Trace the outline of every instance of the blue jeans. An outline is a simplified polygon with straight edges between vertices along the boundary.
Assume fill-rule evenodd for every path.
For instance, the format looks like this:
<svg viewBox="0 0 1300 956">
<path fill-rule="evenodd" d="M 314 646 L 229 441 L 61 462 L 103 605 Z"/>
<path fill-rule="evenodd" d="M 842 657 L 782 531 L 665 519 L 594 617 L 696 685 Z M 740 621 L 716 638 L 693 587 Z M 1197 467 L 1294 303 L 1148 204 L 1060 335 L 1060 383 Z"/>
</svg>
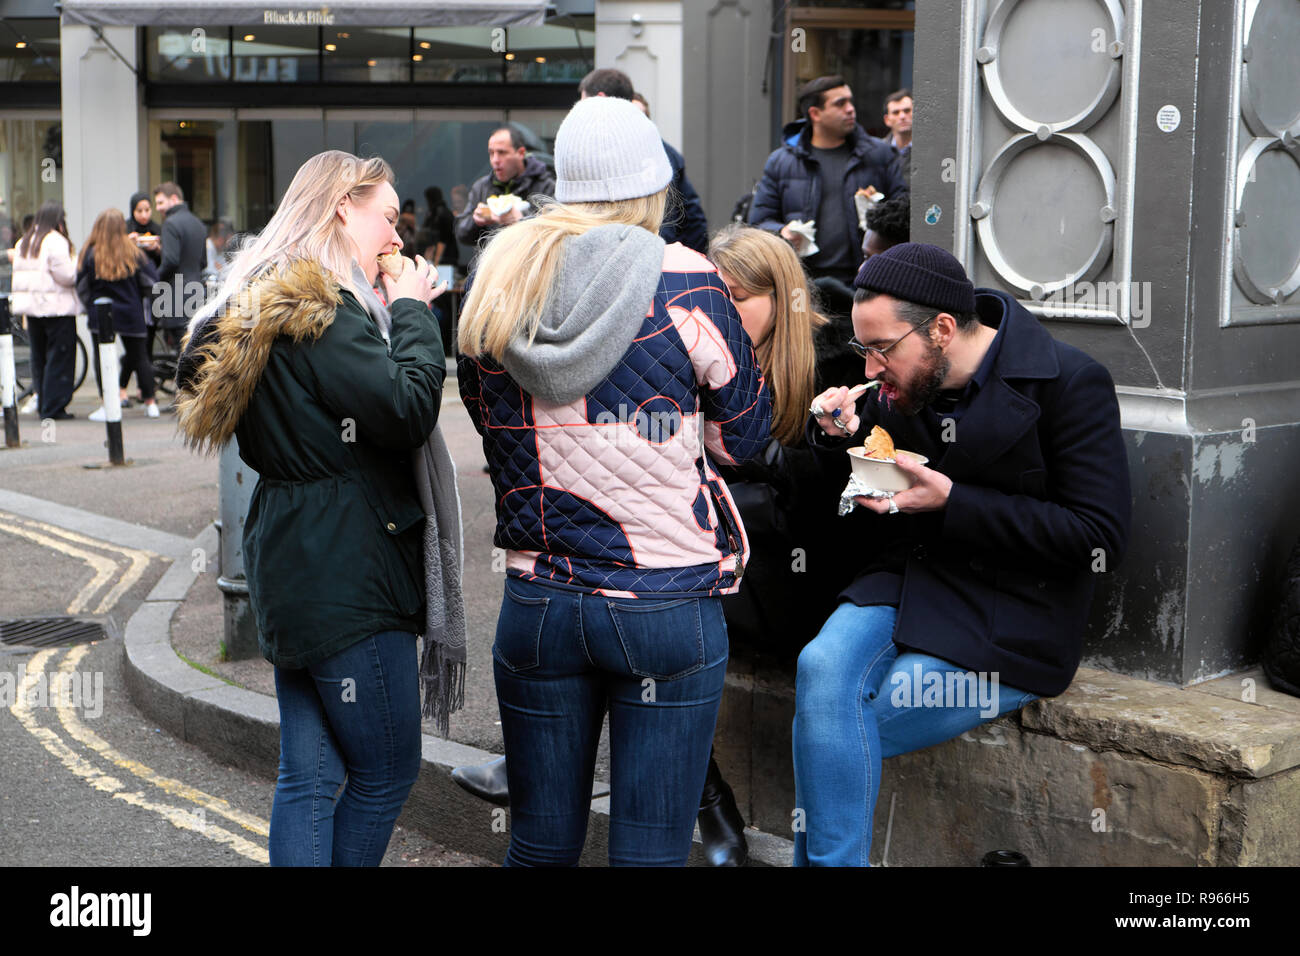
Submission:
<svg viewBox="0 0 1300 956">
<path fill-rule="evenodd" d="M 274 668 L 281 726 L 281 756 L 270 824 L 269 850 L 271 866 L 378 866 L 384 855 L 395 821 L 417 777 L 422 753 L 416 636 L 404 631 L 379 632 L 306 669 Z M 336 802 L 335 795 L 346 778 L 346 786 Z"/>
<path fill-rule="evenodd" d="M 720 598 L 625 599 L 583 593 L 508 577 L 493 650 L 495 679 L 507 760 L 511 837 L 506 866 L 575 866 L 585 841 L 597 748 L 605 710 L 609 709 L 611 784 L 609 865 L 683 866 L 690 850 L 726 671 L 728 644 Z"/>
<path fill-rule="evenodd" d="M 1034 694 L 993 682 L 997 675 L 974 675 L 941 658 L 913 652 L 900 653 L 892 638 L 897 609 L 889 606 L 859 606 L 843 602 L 799 656 L 796 683 L 796 713 L 793 725 L 793 756 L 796 787 L 795 866 L 868 866 L 874 812 L 880 788 L 882 759 L 941 743 L 1036 699 Z"/>
</svg>

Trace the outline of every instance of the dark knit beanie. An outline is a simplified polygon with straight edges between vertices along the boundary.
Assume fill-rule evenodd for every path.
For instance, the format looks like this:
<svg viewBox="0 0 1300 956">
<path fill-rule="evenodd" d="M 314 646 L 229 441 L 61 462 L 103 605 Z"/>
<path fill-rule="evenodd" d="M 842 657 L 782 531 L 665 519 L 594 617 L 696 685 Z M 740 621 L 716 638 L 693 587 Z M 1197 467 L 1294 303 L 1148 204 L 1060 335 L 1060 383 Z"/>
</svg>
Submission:
<svg viewBox="0 0 1300 956">
<path fill-rule="evenodd" d="M 935 245 L 909 242 L 896 245 L 867 259 L 856 276 L 853 286 L 892 296 L 897 299 L 934 308 L 947 313 L 970 313 L 976 310 L 974 287 L 958 260 L 945 250 Z"/>
</svg>

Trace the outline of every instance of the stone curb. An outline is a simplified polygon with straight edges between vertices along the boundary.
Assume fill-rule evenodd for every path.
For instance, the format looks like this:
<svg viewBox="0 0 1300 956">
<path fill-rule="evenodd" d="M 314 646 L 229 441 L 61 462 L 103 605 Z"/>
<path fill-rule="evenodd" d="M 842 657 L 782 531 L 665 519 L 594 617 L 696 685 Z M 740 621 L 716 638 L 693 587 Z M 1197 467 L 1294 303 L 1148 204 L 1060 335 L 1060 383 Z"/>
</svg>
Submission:
<svg viewBox="0 0 1300 956">
<path fill-rule="evenodd" d="M 177 558 L 126 624 L 123 653 L 126 688 L 134 705 L 169 733 L 234 766 L 274 780 L 278 770 L 279 748 L 278 709 L 274 698 L 227 683 L 188 664 L 177 655 L 170 642 L 170 621 L 198 576 L 186 558 L 194 547 L 215 555 L 220 545 L 215 525 L 210 525 L 183 549 L 169 549 Z M 466 793 L 449 777 L 452 767 L 485 762 L 498 756 L 457 742 L 423 734 L 421 772 L 398 820 L 448 848 L 492 860 L 503 859 L 508 845 L 508 811 L 490 805 Z M 609 796 L 593 799 L 582 865 L 603 866 L 608 862 Z M 793 842 L 747 828 L 751 865 L 790 866 L 793 856 Z M 704 865 L 698 833 L 687 865 Z"/>
</svg>

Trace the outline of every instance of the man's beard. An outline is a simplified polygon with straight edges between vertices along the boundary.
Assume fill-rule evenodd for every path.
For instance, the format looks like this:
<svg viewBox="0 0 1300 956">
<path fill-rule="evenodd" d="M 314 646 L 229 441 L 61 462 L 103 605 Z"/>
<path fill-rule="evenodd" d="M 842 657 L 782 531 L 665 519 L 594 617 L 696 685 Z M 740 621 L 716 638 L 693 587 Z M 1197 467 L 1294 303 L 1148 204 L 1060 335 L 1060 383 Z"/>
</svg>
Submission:
<svg viewBox="0 0 1300 956">
<path fill-rule="evenodd" d="M 923 365 L 915 373 L 909 383 L 896 387 L 896 393 L 893 398 L 894 407 L 903 415 L 913 416 L 931 403 L 941 390 L 942 385 L 950 370 L 950 361 L 940 346 L 929 344 Z"/>
</svg>

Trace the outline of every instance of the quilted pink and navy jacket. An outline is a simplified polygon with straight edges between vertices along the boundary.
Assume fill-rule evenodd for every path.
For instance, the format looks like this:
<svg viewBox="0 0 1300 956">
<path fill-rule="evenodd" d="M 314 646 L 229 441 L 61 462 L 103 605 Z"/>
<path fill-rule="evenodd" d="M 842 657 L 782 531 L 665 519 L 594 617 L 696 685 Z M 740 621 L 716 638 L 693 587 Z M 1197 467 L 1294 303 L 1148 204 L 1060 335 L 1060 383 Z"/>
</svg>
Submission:
<svg viewBox="0 0 1300 956">
<path fill-rule="evenodd" d="M 663 255 L 656 289 L 652 267 L 645 298 L 637 298 L 628 333 L 632 341 L 608 373 L 584 393 L 565 401 L 549 401 L 529 392 L 502 366 L 485 357 L 458 359 L 458 380 L 463 401 L 483 441 L 496 496 L 496 545 L 506 550 L 508 573 L 568 588 L 620 597 L 707 596 L 735 593 L 749 546 L 730 493 L 710 462 L 737 464 L 760 455 L 769 438 L 770 394 L 727 290 L 710 261 L 679 243 L 664 246 L 655 236 L 652 265 Z M 607 273 L 619 265 L 611 256 L 586 254 L 571 260 L 604 260 Z M 572 294 L 593 299 L 594 284 Z"/>
</svg>

